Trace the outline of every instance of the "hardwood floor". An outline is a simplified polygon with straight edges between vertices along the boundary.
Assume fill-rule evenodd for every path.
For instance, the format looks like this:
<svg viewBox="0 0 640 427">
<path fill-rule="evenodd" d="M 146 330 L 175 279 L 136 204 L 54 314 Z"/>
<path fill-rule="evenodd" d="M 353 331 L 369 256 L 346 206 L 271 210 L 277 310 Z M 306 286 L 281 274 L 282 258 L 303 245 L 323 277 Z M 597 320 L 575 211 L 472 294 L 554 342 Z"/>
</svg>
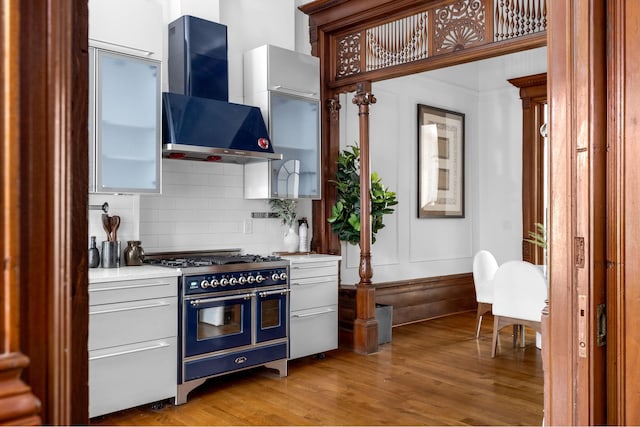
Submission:
<svg viewBox="0 0 640 427">
<path fill-rule="evenodd" d="M 288 378 L 280 378 L 271 370 L 260 368 L 212 379 L 190 393 L 187 404 L 175 406 L 167 402 L 163 407 L 148 405 L 92 419 L 91 425 L 540 425 L 542 421 L 543 395 L 543 377 L 540 351 L 535 347 L 535 334 L 528 329 L 526 348 L 512 347 L 511 328 L 505 328 L 501 334 L 501 346 L 495 359 L 491 359 L 491 335 L 493 320 L 490 315 L 485 317 L 480 337 L 477 341 L 474 336 L 475 311 L 456 315 L 393 328 L 392 342 L 381 345 L 379 353 L 364 356 L 343 350 L 329 351 L 324 359 L 309 357 L 289 362 Z"/>
</svg>

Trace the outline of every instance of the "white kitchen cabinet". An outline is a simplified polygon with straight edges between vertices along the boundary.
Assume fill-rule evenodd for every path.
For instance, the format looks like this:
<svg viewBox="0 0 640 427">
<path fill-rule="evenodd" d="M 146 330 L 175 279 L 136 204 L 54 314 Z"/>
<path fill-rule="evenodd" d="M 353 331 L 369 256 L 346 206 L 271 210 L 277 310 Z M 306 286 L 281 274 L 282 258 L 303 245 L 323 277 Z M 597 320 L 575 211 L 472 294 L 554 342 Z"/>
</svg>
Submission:
<svg viewBox="0 0 640 427">
<path fill-rule="evenodd" d="M 89 192 L 100 193 L 159 193 L 161 188 L 161 136 L 160 113 L 160 62 L 153 60 L 90 47 L 89 121 L 90 167 Z"/>
<path fill-rule="evenodd" d="M 162 3 L 157 0 L 89 0 L 89 40 L 92 45 L 123 53 L 147 57 L 161 61 L 163 60 L 163 42 L 166 38 Z"/>
<path fill-rule="evenodd" d="M 143 266 L 110 269 L 109 274 L 100 275 L 102 269 L 97 269 L 95 274 L 90 270 L 89 291 L 89 416 L 92 417 L 169 398 L 175 397 L 177 389 L 177 326 L 178 322 L 177 295 L 177 278 L 174 271 L 160 267 Z M 141 272 L 143 278 L 127 276 L 127 272 Z M 119 273 L 122 277 L 112 277 Z"/>
<path fill-rule="evenodd" d="M 313 254 L 301 256 L 291 256 L 283 257 L 290 261 L 290 360 L 338 348 L 338 263 L 341 258 L 338 256 Z"/>
<path fill-rule="evenodd" d="M 317 58 L 297 52 L 270 45 L 265 45 L 244 53 L 244 100 L 246 104 L 260 107 L 267 126 L 275 152 L 283 154 L 283 159 L 245 164 L 245 198 L 250 199 L 283 198 L 306 198 L 317 199 L 321 198 L 320 147 L 319 63 Z"/>
</svg>

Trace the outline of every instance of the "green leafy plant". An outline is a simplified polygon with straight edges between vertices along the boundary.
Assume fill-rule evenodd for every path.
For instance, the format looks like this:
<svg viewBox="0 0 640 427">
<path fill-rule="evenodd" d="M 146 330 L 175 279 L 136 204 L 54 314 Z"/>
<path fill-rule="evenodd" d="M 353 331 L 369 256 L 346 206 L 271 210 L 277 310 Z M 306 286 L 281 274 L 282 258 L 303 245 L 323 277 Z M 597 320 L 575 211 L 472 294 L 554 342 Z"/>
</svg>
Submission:
<svg viewBox="0 0 640 427">
<path fill-rule="evenodd" d="M 296 218 L 296 214 L 297 204 L 296 200 L 290 199 L 270 199 L 269 201 L 272 211 L 282 220 L 282 224 L 284 224 L 290 227 L 294 224 Z"/>
<path fill-rule="evenodd" d="M 529 239 L 524 239 L 524 240 L 545 250 L 546 251 L 548 243 L 546 229 L 544 225 L 540 223 L 535 223 L 535 231 L 529 231 L 528 233 Z"/>
<path fill-rule="evenodd" d="M 358 145 L 353 145 L 339 153 L 338 159 L 338 168 L 335 180 L 330 181 L 335 185 L 337 192 L 337 202 L 332 208 L 332 214 L 327 220 L 331 225 L 332 231 L 338 234 L 339 239 L 354 245 L 360 244 L 360 168 L 359 161 L 360 151 Z M 396 193 L 388 190 L 382 183 L 377 173 L 373 172 L 371 176 L 371 217 L 372 243 L 376 242 L 376 233 L 384 227 L 383 216 L 395 212 L 391 206 L 397 205 Z"/>
</svg>

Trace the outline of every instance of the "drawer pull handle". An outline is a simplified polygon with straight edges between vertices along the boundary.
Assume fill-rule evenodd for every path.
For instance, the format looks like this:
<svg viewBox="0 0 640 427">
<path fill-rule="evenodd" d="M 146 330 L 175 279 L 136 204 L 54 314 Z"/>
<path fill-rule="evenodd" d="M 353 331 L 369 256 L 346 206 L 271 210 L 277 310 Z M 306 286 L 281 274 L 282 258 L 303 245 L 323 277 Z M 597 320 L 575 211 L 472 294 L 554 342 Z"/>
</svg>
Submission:
<svg viewBox="0 0 640 427">
<path fill-rule="evenodd" d="M 291 266 L 292 269 L 299 270 L 305 269 L 322 268 L 331 267 L 335 267 L 337 266 L 333 263 L 325 263 L 321 264 L 317 263 L 316 264 L 300 265 L 295 265 Z"/>
<path fill-rule="evenodd" d="M 157 283 L 142 284 L 138 285 L 122 286 L 118 286 L 101 288 L 89 289 L 89 292 L 97 292 L 117 290 L 130 289 L 142 288 L 160 286 L 164 286 L 171 285 L 170 283 L 156 282 Z"/>
<path fill-rule="evenodd" d="M 302 314 L 296 314 L 292 316 L 296 318 L 301 318 L 310 317 L 318 315 L 331 313 L 337 311 L 334 309 L 325 309 L 327 310 L 315 312 Z"/>
<path fill-rule="evenodd" d="M 97 356 L 90 357 L 89 360 L 90 361 L 101 359 L 105 358 L 114 357 L 140 352 L 157 349 L 170 346 L 170 344 L 164 342 L 151 346 L 145 347 L 113 353 Z"/>
<path fill-rule="evenodd" d="M 239 357 L 238 357 L 233 361 L 237 364 L 242 364 L 246 362 L 247 360 L 247 358 L 243 356 Z"/>
<path fill-rule="evenodd" d="M 335 282 L 338 280 L 334 277 L 326 277 L 328 278 L 314 279 L 316 278 L 306 281 L 304 281 L 292 282 L 291 285 L 301 286 L 319 284 L 331 282 Z"/>
<path fill-rule="evenodd" d="M 91 315 L 104 314 L 117 312 L 130 311 L 143 309 L 155 308 L 172 305 L 167 302 L 161 302 L 159 303 L 146 305 L 127 307 L 120 308 L 110 309 L 95 311 L 88 313 Z"/>
<path fill-rule="evenodd" d="M 317 95 L 317 92 L 316 92 L 289 87 L 281 85 L 274 85 L 273 88 L 275 90 L 282 90 L 299 93 L 299 94 L 303 94 L 312 97 Z"/>
</svg>

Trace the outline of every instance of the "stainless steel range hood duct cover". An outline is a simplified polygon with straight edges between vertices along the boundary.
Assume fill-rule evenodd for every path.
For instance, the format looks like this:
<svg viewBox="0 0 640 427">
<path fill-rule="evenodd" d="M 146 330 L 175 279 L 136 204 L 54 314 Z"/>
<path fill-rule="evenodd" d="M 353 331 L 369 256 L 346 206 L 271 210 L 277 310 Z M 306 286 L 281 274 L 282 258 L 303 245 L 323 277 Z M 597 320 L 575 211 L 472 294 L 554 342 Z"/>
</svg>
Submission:
<svg viewBox="0 0 640 427">
<path fill-rule="evenodd" d="M 260 108 L 210 99 L 165 92 L 163 96 L 163 156 L 170 158 L 217 161 L 240 163 L 270 159 L 281 160 L 283 155 L 274 153 Z"/>
</svg>

